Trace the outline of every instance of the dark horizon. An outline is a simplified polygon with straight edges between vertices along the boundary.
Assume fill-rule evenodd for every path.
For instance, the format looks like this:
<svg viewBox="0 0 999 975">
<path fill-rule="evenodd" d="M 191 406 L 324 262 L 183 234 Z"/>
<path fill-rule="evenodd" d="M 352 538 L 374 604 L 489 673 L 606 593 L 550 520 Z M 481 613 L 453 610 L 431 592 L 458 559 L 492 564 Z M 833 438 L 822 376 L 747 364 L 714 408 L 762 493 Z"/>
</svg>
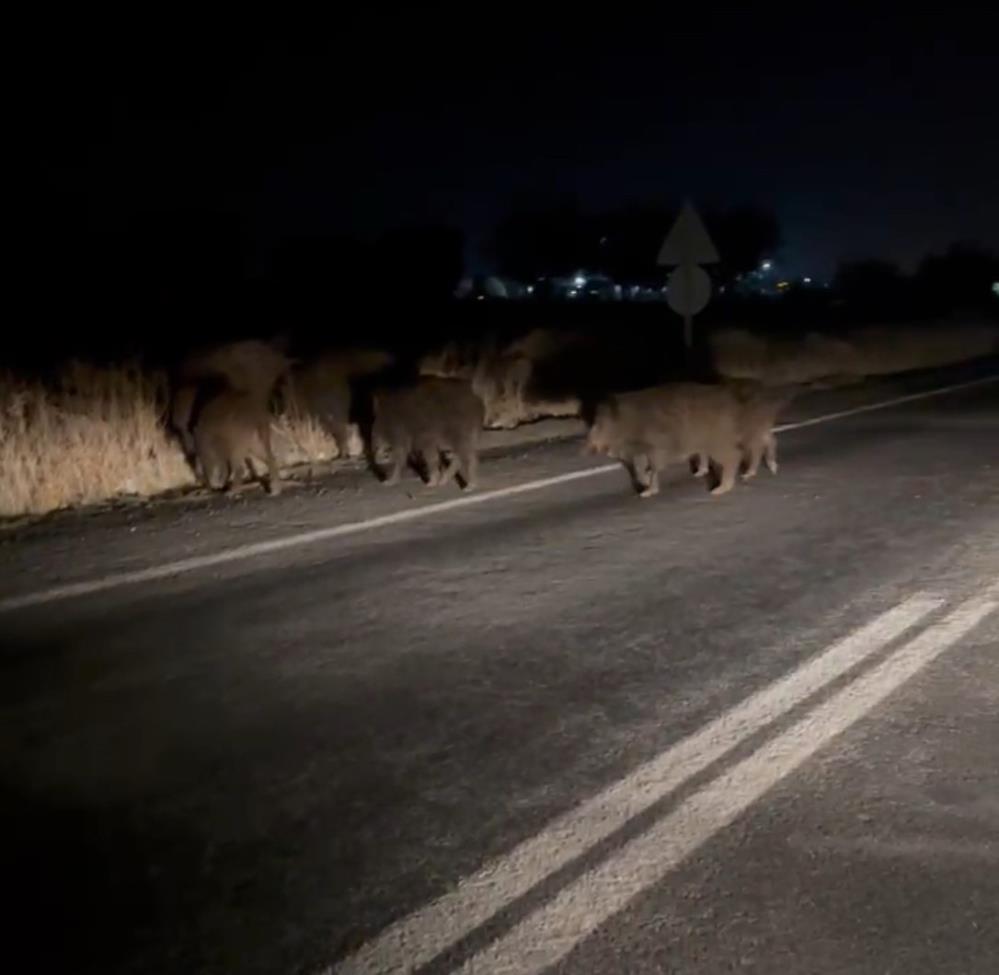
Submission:
<svg viewBox="0 0 999 975">
<path fill-rule="evenodd" d="M 994 11 L 876 18 L 868 9 L 858 14 L 767 16 L 754 12 L 626 17 L 542 14 L 485 24 L 443 12 L 367 13 L 294 35 L 277 31 L 253 41 L 211 30 L 149 24 L 114 33 L 96 25 L 47 49 L 35 94 L 41 133 L 40 236 L 65 240 L 70 254 L 101 237 L 121 235 L 148 214 L 218 212 L 240 225 L 241 259 L 251 270 L 290 237 L 350 234 L 371 237 L 394 226 L 441 221 L 465 232 L 470 271 L 487 269 L 492 230 L 520 192 L 574 194 L 588 210 L 691 197 L 701 206 L 747 204 L 775 210 L 782 227 L 784 263 L 792 273 L 829 276 L 839 261 L 874 256 L 911 268 L 925 255 L 962 239 L 999 249 L 999 149 Z"/>
</svg>

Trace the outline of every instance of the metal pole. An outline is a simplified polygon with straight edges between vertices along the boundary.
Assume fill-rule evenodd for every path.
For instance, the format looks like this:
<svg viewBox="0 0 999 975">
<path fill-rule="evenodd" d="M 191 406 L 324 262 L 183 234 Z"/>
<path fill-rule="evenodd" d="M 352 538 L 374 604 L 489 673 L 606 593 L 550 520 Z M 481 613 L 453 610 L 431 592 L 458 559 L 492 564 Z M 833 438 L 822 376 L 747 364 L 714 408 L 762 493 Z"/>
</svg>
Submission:
<svg viewBox="0 0 999 975">
<path fill-rule="evenodd" d="M 684 314 L 684 343 L 687 350 L 691 349 L 692 345 L 692 315 L 688 312 Z M 684 282 L 688 302 L 692 292 L 692 286 L 691 271 L 692 263 L 688 261 L 684 266 Z"/>
</svg>

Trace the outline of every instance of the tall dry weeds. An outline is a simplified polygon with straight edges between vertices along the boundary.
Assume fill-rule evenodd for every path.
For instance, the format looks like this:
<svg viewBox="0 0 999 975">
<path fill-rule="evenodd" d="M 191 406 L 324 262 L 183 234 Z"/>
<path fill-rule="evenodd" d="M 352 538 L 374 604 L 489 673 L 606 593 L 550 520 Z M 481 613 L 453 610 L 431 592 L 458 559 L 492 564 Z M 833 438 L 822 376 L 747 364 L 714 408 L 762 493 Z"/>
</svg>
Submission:
<svg viewBox="0 0 999 975">
<path fill-rule="evenodd" d="M 126 495 L 146 496 L 191 483 L 194 477 L 181 452 L 164 427 L 163 418 L 167 400 L 165 376 L 145 372 L 135 365 L 104 368 L 78 362 L 70 364 L 51 385 L 20 380 L 9 374 L 0 376 L 0 516 L 35 514 Z"/>
<path fill-rule="evenodd" d="M 320 420 L 293 404 L 273 423 L 274 449 L 280 467 L 284 467 L 307 463 L 322 463 L 346 456 L 358 456 L 362 451 L 356 428 L 352 428 L 353 440 L 350 451 L 342 453 L 336 440 L 327 430 Z"/>
<path fill-rule="evenodd" d="M 167 428 L 168 383 L 165 374 L 146 372 L 136 365 L 100 367 L 74 361 L 52 383 L 26 381 L 8 373 L 0 375 L 0 518 L 32 515 L 129 496 L 147 497 L 194 484 L 195 478 L 177 441 Z M 294 408 L 274 422 L 276 452 L 281 466 L 327 461 L 338 456 L 337 444 L 318 420 Z"/>
<path fill-rule="evenodd" d="M 934 326 L 900 328 L 860 327 L 837 338 L 814 333 L 792 338 L 773 338 L 738 329 L 726 329 L 715 333 L 711 340 L 716 368 L 720 374 L 729 378 L 752 379 L 775 385 L 809 382 L 835 377 L 859 377 L 894 374 L 913 370 L 940 367 L 999 353 L 999 328 L 989 324 L 968 324 L 940 323 Z"/>
<path fill-rule="evenodd" d="M 510 429 L 542 417 L 575 416 L 579 414 L 580 402 L 574 397 L 553 398 L 541 396 L 532 387 L 532 380 L 538 363 L 557 355 L 578 340 L 577 336 L 544 329 L 537 329 L 502 347 L 491 337 L 479 343 L 450 342 L 421 360 L 419 370 L 422 375 L 427 375 L 468 379 L 485 406 L 485 428 L 490 429 Z"/>
</svg>

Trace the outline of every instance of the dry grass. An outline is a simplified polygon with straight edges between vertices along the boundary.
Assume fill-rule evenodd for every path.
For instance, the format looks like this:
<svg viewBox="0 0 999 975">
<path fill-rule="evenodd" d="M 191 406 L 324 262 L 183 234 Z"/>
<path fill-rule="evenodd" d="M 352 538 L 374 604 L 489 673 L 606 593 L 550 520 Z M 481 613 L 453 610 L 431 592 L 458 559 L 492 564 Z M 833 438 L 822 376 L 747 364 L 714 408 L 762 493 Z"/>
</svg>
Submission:
<svg viewBox="0 0 999 975">
<path fill-rule="evenodd" d="M 467 378 L 485 406 L 485 428 L 490 429 L 509 429 L 543 417 L 576 416 L 580 409 L 579 401 L 573 398 L 562 400 L 540 399 L 530 387 L 536 364 L 547 358 L 556 355 L 574 341 L 574 337 L 538 328 L 503 348 L 490 341 L 479 345 L 464 345 L 449 343 L 437 352 L 427 356 L 420 363 L 420 374 Z"/>
<path fill-rule="evenodd" d="M 147 372 L 134 365 L 101 368 L 78 362 L 68 366 L 52 384 L 22 380 L 7 373 L 0 376 L 0 518 L 33 515 L 130 496 L 147 497 L 194 485 L 195 478 L 175 438 L 166 427 L 168 384 L 165 374 Z M 337 445 L 318 420 L 293 408 L 274 422 L 274 447 L 281 466 L 328 461 L 340 456 Z M 361 452 L 355 432 L 351 455 Z"/>
<path fill-rule="evenodd" d="M 135 366 L 102 368 L 74 362 L 52 386 L 20 381 L 9 375 L 0 376 L 0 517 L 38 514 L 70 506 L 92 503 L 126 495 L 147 496 L 192 483 L 194 477 L 180 450 L 163 425 L 168 393 L 164 375 L 145 373 Z"/>
<path fill-rule="evenodd" d="M 774 339 L 736 329 L 722 331 L 712 336 L 712 345 L 716 367 L 720 375 L 735 379 L 757 380 L 772 385 L 804 383 L 833 376 L 857 375 L 860 371 L 860 360 L 856 350 L 849 342 L 812 333 L 800 338 Z"/>
<path fill-rule="evenodd" d="M 858 353 L 861 371 L 867 375 L 881 375 L 926 368 L 938 367 L 999 353 L 999 326 L 984 325 L 942 325 L 936 328 L 917 328 L 897 329 L 875 328 L 859 330 L 851 335 L 851 340 Z"/>
<path fill-rule="evenodd" d="M 273 447 L 280 467 L 288 467 L 306 463 L 324 463 L 341 457 L 341 452 L 335 439 L 318 419 L 294 407 L 273 423 Z M 354 427 L 353 435 L 347 456 L 357 456 L 362 452 L 359 435 Z"/>
<path fill-rule="evenodd" d="M 280 440 L 287 443 L 288 455 L 302 460 L 323 460 L 341 456 L 357 457 L 364 451 L 356 425 L 350 422 L 351 412 L 352 382 L 374 375 L 395 362 L 390 353 L 368 347 L 329 351 L 304 361 L 295 363 L 280 386 L 285 415 L 279 428 Z M 343 431 L 346 443 L 340 444 L 336 438 Z"/>
<path fill-rule="evenodd" d="M 918 369 L 938 367 L 999 353 L 999 329 L 991 325 L 965 325 L 941 324 L 933 327 L 858 329 L 839 338 L 810 333 L 802 338 L 772 339 L 738 329 L 723 330 L 711 337 L 717 371 L 728 378 L 753 379 L 773 385 L 813 382 L 834 377 L 858 377 L 893 374 Z"/>
</svg>

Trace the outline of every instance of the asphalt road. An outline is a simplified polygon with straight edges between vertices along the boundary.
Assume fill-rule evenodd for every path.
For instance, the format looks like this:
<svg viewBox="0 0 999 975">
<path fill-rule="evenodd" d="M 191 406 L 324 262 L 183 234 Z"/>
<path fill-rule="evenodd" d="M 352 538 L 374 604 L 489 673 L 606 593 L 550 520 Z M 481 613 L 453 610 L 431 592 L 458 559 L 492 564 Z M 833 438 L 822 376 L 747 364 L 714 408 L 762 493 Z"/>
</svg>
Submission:
<svg viewBox="0 0 999 975">
<path fill-rule="evenodd" d="M 272 500 L 257 496 L 62 518 L 9 535 L 0 545 L 4 569 L 0 601 L 0 787 L 2 791 L 5 954 L 16 972 L 509 973 L 994 973 L 999 959 L 999 382 L 790 429 L 780 436 L 782 468 L 717 499 L 681 470 L 655 499 L 637 500 L 620 470 L 574 475 L 599 466 L 572 441 L 537 445 L 487 458 L 474 504 L 450 505 L 457 491 L 429 495 L 412 483 L 382 490 L 358 469 Z M 798 406 L 795 421 L 934 385 L 922 380 L 812 399 Z"/>
</svg>

